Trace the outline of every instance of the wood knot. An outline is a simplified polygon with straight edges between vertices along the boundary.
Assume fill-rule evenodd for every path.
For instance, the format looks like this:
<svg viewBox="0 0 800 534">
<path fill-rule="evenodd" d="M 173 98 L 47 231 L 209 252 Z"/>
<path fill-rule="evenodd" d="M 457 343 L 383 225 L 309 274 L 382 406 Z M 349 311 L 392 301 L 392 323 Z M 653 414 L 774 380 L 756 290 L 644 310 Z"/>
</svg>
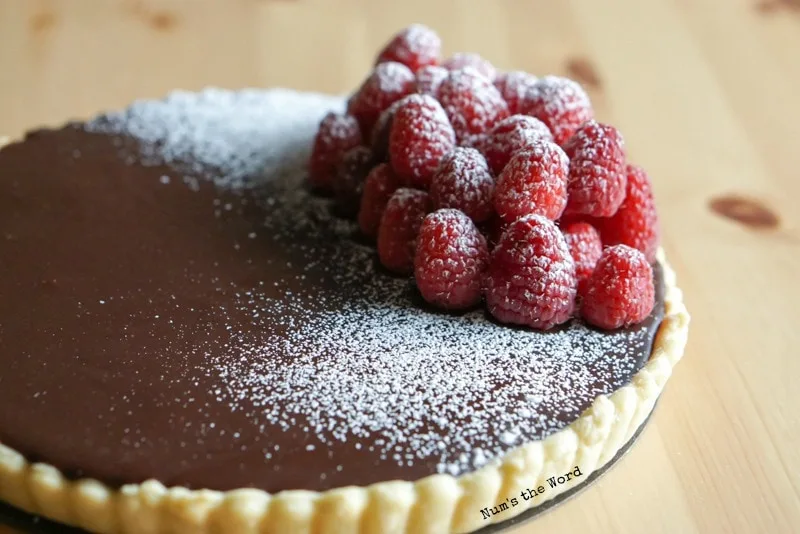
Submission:
<svg viewBox="0 0 800 534">
<path fill-rule="evenodd" d="M 581 57 L 576 57 L 568 60 L 566 66 L 567 75 L 585 87 L 593 89 L 600 89 L 602 85 L 600 77 L 595 67 L 588 59 Z"/>
<path fill-rule="evenodd" d="M 166 32 L 172 30 L 177 24 L 177 18 L 172 13 L 166 12 L 157 12 L 150 15 L 150 25 L 157 30 Z"/>
<path fill-rule="evenodd" d="M 32 16 L 29 23 L 30 30 L 35 34 L 40 34 L 45 32 L 54 27 L 57 22 L 57 18 L 54 13 L 47 11 L 42 11 Z"/>
<path fill-rule="evenodd" d="M 800 0 L 762 0 L 757 3 L 755 7 L 758 12 L 764 14 L 769 14 L 781 11 L 788 11 L 800 13 Z"/>
<path fill-rule="evenodd" d="M 133 0 L 126 5 L 126 8 L 130 13 L 155 30 L 162 32 L 168 32 L 174 29 L 177 25 L 179 21 L 177 16 L 173 13 L 168 11 L 158 11 L 152 10 L 141 0 Z"/>
<path fill-rule="evenodd" d="M 709 202 L 709 209 L 718 215 L 738 223 L 748 228 L 755 230 L 767 230 L 776 228 L 780 223 L 779 217 L 771 210 L 762 203 L 754 199 L 735 194 L 729 194 L 712 198 Z"/>
</svg>

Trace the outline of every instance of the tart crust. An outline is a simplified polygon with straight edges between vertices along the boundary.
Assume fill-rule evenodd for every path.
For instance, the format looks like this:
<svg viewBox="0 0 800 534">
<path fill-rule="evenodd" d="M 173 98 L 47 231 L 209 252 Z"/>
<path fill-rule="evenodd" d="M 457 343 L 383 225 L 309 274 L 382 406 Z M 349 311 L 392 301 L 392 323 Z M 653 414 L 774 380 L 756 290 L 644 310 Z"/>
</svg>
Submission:
<svg viewBox="0 0 800 534">
<path fill-rule="evenodd" d="M 198 534 L 212 532 L 216 534 L 430 534 L 465 533 L 512 518 L 563 493 L 611 460 L 650 414 L 686 344 L 690 320 L 674 275 L 661 248 L 657 257 L 663 268 L 665 288 L 665 315 L 654 340 L 651 358 L 629 383 L 608 395 L 600 395 L 574 422 L 547 437 L 518 447 L 478 470 L 456 477 L 444 474 L 431 475 L 416 481 L 386 481 L 363 487 L 350 486 L 321 492 L 292 490 L 271 494 L 254 488 L 228 491 L 192 490 L 182 487 L 167 488 L 155 479 L 115 489 L 93 479 L 69 480 L 56 468 L 45 463 L 30 463 L 17 451 L 0 443 L 0 499 L 18 508 L 69 525 L 104 534 Z M 547 487 L 543 493 L 486 519 L 480 510 L 493 507 L 529 488 Z M 546 480 L 573 471 L 577 465 L 582 475 L 551 488 Z M 0 148 L 9 140 L 0 136 Z"/>
</svg>

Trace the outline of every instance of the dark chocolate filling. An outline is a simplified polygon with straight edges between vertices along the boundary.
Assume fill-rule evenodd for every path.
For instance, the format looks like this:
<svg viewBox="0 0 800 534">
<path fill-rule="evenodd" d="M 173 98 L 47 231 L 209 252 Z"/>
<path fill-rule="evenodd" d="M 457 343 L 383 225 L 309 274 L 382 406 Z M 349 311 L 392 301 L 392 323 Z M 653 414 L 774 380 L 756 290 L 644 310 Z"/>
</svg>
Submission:
<svg viewBox="0 0 800 534">
<path fill-rule="evenodd" d="M 656 309 L 644 324 L 617 332 L 585 334 L 588 328 L 576 323 L 548 333 L 522 331 L 491 323 L 479 311 L 465 316 L 443 315 L 421 307 L 411 283 L 393 278 L 370 264 L 342 275 L 338 266 L 354 255 L 371 261 L 370 250 L 346 235 L 353 227 L 329 218 L 320 200 L 304 200 L 300 172 L 289 173 L 248 191 L 225 191 L 204 180 L 189 186 L 173 165 L 144 166 L 129 158 L 141 149 L 132 137 L 90 133 L 78 124 L 58 130 L 36 132 L 0 152 L 0 441 L 34 461 L 50 462 L 71 477 L 93 477 L 113 486 L 156 478 L 164 484 L 223 490 L 244 487 L 318 490 L 395 479 L 414 480 L 439 471 L 462 472 L 477 464 L 474 450 L 480 446 L 487 459 L 524 441 L 545 436 L 573 421 L 595 396 L 626 384 L 647 359 L 664 312 L 662 271 L 656 266 Z M 297 333 L 344 307 L 370 315 L 391 306 L 393 320 L 429 315 L 455 332 L 441 350 L 460 349 L 462 359 L 474 358 L 468 325 L 459 335 L 461 322 L 504 331 L 495 342 L 483 338 L 480 351 L 496 350 L 501 365 L 509 334 L 538 338 L 574 336 L 581 353 L 598 354 L 597 346 L 579 346 L 602 337 L 605 353 L 586 359 L 584 371 L 597 379 L 574 380 L 561 406 L 524 398 L 524 387 L 499 424 L 476 434 L 468 419 L 478 410 L 497 409 L 493 399 L 511 399 L 518 384 L 491 373 L 483 393 L 469 398 L 467 410 L 412 414 L 418 428 L 398 429 L 400 440 L 387 451 L 386 432 L 375 431 L 375 410 L 365 407 L 365 427 L 356 433 L 344 409 L 339 433 L 316 427 L 322 419 L 297 406 L 275 404 L 269 388 L 284 388 L 295 403 L 299 388 L 313 388 L 313 370 L 258 385 L 257 369 L 290 369 L 309 345 L 309 337 L 296 342 Z M 381 417 L 408 419 L 409 397 L 426 398 L 426 392 L 398 388 L 384 393 L 391 398 Z M 339 357 L 332 333 L 320 328 L 316 358 L 322 373 Z M 443 437 L 445 451 L 402 441 L 431 434 Z M 322 402 L 322 409 L 336 410 L 335 401 L 308 396 L 307 403 Z M 402 355 L 404 335 L 386 343 Z M 347 358 L 372 357 L 356 344 Z M 295 199 L 293 216 L 279 206 L 288 197 Z M 438 375 L 421 379 L 437 388 Z M 374 379 L 365 375 L 359 379 L 368 388 Z M 403 406 L 404 414 L 391 413 L 394 406 Z M 266 394 L 270 405 L 256 402 Z M 371 318 L 363 328 L 375 328 Z"/>
</svg>

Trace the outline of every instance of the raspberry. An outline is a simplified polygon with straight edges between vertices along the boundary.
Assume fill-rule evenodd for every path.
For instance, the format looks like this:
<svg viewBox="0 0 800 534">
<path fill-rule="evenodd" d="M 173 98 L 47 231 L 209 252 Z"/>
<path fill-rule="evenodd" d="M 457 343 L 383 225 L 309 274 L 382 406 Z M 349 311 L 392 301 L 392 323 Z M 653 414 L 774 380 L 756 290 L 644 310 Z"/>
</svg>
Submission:
<svg viewBox="0 0 800 534">
<path fill-rule="evenodd" d="M 505 222 L 510 223 L 521 217 L 532 214 L 540 215 L 552 220 L 559 219 L 567 203 L 567 192 L 568 158 L 559 146 L 549 141 L 538 141 L 513 156 L 498 178 L 495 186 L 494 205 L 496 212 Z"/>
<path fill-rule="evenodd" d="M 657 211 L 651 184 L 648 176 L 642 168 L 634 165 L 627 165 L 627 173 L 626 196 L 615 215 L 607 219 L 599 219 L 599 229 L 605 245 L 623 244 L 640 250 L 651 263 L 655 262 L 659 241 L 660 230 Z"/>
<path fill-rule="evenodd" d="M 402 100 L 395 102 L 388 108 L 382 112 L 373 128 L 371 136 L 371 146 L 374 160 L 378 162 L 384 162 L 388 161 L 389 149 L 389 141 L 394 115 Z"/>
<path fill-rule="evenodd" d="M 335 208 L 337 213 L 342 217 L 351 218 L 355 217 L 359 210 L 361 195 L 366 177 L 374 165 L 371 152 L 368 148 L 360 146 L 350 150 L 344 154 L 337 168 L 334 184 Z"/>
<path fill-rule="evenodd" d="M 364 183 L 358 220 L 360 229 L 364 235 L 376 239 L 382 215 L 391 196 L 402 185 L 387 164 L 380 164 L 371 170 Z"/>
<path fill-rule="evenodd" d="M 450 71 L 461 70 L 468 67 L 475 69 L 479 74 L 492 82 L 496 79 L 497 73 L 495 68 L 489 61 L 477 54 L 473 53 L 456 53 L 443 62 L 442 66 Z"/>
<path fill-rule="evenodd" d="M 601 124 L 592 120 L 583 125 L 569 140 L 565 145 L 565 150 L 570 159 L 567 213 L 588 215 L 594 217 L 609 217 L 615 213 L 625 197 L 626 179 L 626 168 L 623 136 L 614 127 Z"/>
<path fill-rule="evenodd" d="M 587 283 L 597 263 L 603 252 L 603 248 L 599 232 L 591 224 L 584 222 L 577 222 L 561 228 L 572 257 L 575 263 L 576 275 L 578 283 L 578 296 L 584 297 Z"/>
<path fill-rule="evenodd" d="M 461 70 L 451 71 L 440 87 L 438 97 L 455 131 L 458 144 L 470 146 L 499 122 L 508 116 L 508 107 L 501 95 L 491 82 L 469 66 Z"/>
<path fill-rule="evenodd" d="M 389 149 L 391 166 L 400 179 L 412 187 L 427 189 L 434 174 L 443 156 L 455 149 L 455 134 L 441 105 L 432 96 L 415 94 L 404 98 L 396 111 L 391 127 Z"/>
<path fill-rule="evenodd" d="M 446 309 L 453 310 L 469 308 L 479 303 L 481 299 L 482 280 L 483 274 L 488 264 L 488 252 L 486 240 L 468 216 L 456 209 L 441 209 L 426 216 L 420 228 L 414 261 L 416 285 L 424 299 L 435 306 Z"/>
<path fill-rule="evenodd" d="M 494 174 L 499 175 L 510 159 L 515 153 L 540 140 L 552 141 L 553 137 L 546 125 L 536 118 L 524 115 L 513 115 L 501 121 L 492 129 L 484 140 L 480 143 L 479 147 L 486 158 Z"/>
<path fill-rule="evenodd" d="M 524 101 L 521 105 L 523 113 L 538 118 L 547 125 L 554 137 L 555 142 L 562 146 L 582 124 L 593 118 L 593 110 L 588 96 L 579 84 L 569 79 L 555 76 L 547 76 L 538 80 L 528 93 Z"/>
<path fill-rule="evenodd" d="M 439 61 L 441 50 L 441 40 L 435 31 L 421 24 L 413 24 L 394 36 L 379 54 L 375 64 L 392 61 L 401 63 L 414 72 L 428 65 L 436 65 Z"/>
<path fill-rule="evenodd" d="M 453 208 L 462 211 L 475 222 L 481 222 L 490 218 L 493 213 L 492 198 L 494 182 L 485 159 L 476 149 L 463 147 L 458 147 L 443 159 L 437 171 L 433 177 L 430 189 L 431 200 L 434 209 Z"/>
<path fill-rule="evenodd" d="M 604 250 L 589 281 L 581 312 L 583 317 L 588 323 L 601 328 L 610 330 L 641 322 L 650 314 L 654 306 L 654 291 L 653 271 L 651 265 L 640 251 L 625 245 L 614 245 Z"/>
<path fill-rule="evenodd" d="M 330 112 L 322 120 L 315 138 L 309 165 L 309 181 L 311 186 L 323 192 L 331 192 L 337 166 L 344 152 L 361 144 L 362 138 L 358 123 L 354 117 Z"/>
<path fill-rule="evenodd" d="M 427 94 L 436 97 L 441 83 L 448 77 L 449 71 L 443 67 L 437 66 L 427 66 L 420 70 L 416 74 L 416 92 L 423 94 Z"/>
<path fill-rule="evenodd" d="M 406 188 L 397 189 L 389 200 L 382 216 L 378 232 L 377 248 L 381 264 L 388 270 L 398 274 L 412 274 L 414 267 L 414 258 L 417 236 L 420 227 L 425 216 L 430 210 L 430 202 L 428 194 L 423 191 Z"/>
<path fill-rule="evenodd" d="M 512 115 L 521 113 L 521 106 L 524 101 L 529 90 L 533 87 L 537 80 L 537 77 L 522 71 L 512 71 L 499 74 L 493 83 L 497 88 L 506 102 Z"/>
<path fill-rule="evenodd" d="M 365 138 L 369 138 L 373 127 L 381 114 L 385 110 L 394 102 L 409 94 L 414 90 L 415 82 L 414 74 L 403 64 L 395 62 L 386 62 L 376 66 L 371 74 L 364 82 L 353 99 L 348 109 L 349 113 L 357 118 Z"/>
<path fill-rule="evenodd" d="M 517 220 L 509 225 L 492 252 L 486 278 L 485 298 L 490 312 L 499 322 L 524 325 L 540 329 L 549 329 L 568 320 L 574 310 L 576 291 L 575 265 L 564 237 L 552 221 L 538 215 L 532 215 Z"/>
</svg>

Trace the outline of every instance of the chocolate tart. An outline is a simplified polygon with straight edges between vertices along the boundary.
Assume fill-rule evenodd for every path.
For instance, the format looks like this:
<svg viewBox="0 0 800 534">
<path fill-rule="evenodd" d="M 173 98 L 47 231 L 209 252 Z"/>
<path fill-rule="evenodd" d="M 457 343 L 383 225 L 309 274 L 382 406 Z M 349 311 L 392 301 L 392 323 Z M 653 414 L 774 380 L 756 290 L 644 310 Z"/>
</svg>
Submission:
<svg viewBox="0 0 800 534">
<path fill-rule="evenodd" d="M 99 533 L 466 533 L 509 518 L 552 499 L 607 463 L 646 419 L 687 342 L 689 317 L 662 250 L 656 266 L 657 306 L 645 323 L 613 332 L 597 331 L 575 320 L 554 331 L 538 332 L 497 325 L 480 310 L 456 315 L 425 308 L 410 281 L 383 272 L 351 222 L 333 216 L 328 201 L 306 191 L 304 170 L 314 132 L 324 112 L 344 107 L 339 98 L 281 90 L 232 92 L 210 89 L 200 93 L 177 92 L 163 100 L 137 102 L 125 110 L 55 129 L 34 131 L 0 152 L 0 499 L 29 512 Z M 520 492 L 541 486 L 548 489 L 526 501 Z"/>
</svg>

